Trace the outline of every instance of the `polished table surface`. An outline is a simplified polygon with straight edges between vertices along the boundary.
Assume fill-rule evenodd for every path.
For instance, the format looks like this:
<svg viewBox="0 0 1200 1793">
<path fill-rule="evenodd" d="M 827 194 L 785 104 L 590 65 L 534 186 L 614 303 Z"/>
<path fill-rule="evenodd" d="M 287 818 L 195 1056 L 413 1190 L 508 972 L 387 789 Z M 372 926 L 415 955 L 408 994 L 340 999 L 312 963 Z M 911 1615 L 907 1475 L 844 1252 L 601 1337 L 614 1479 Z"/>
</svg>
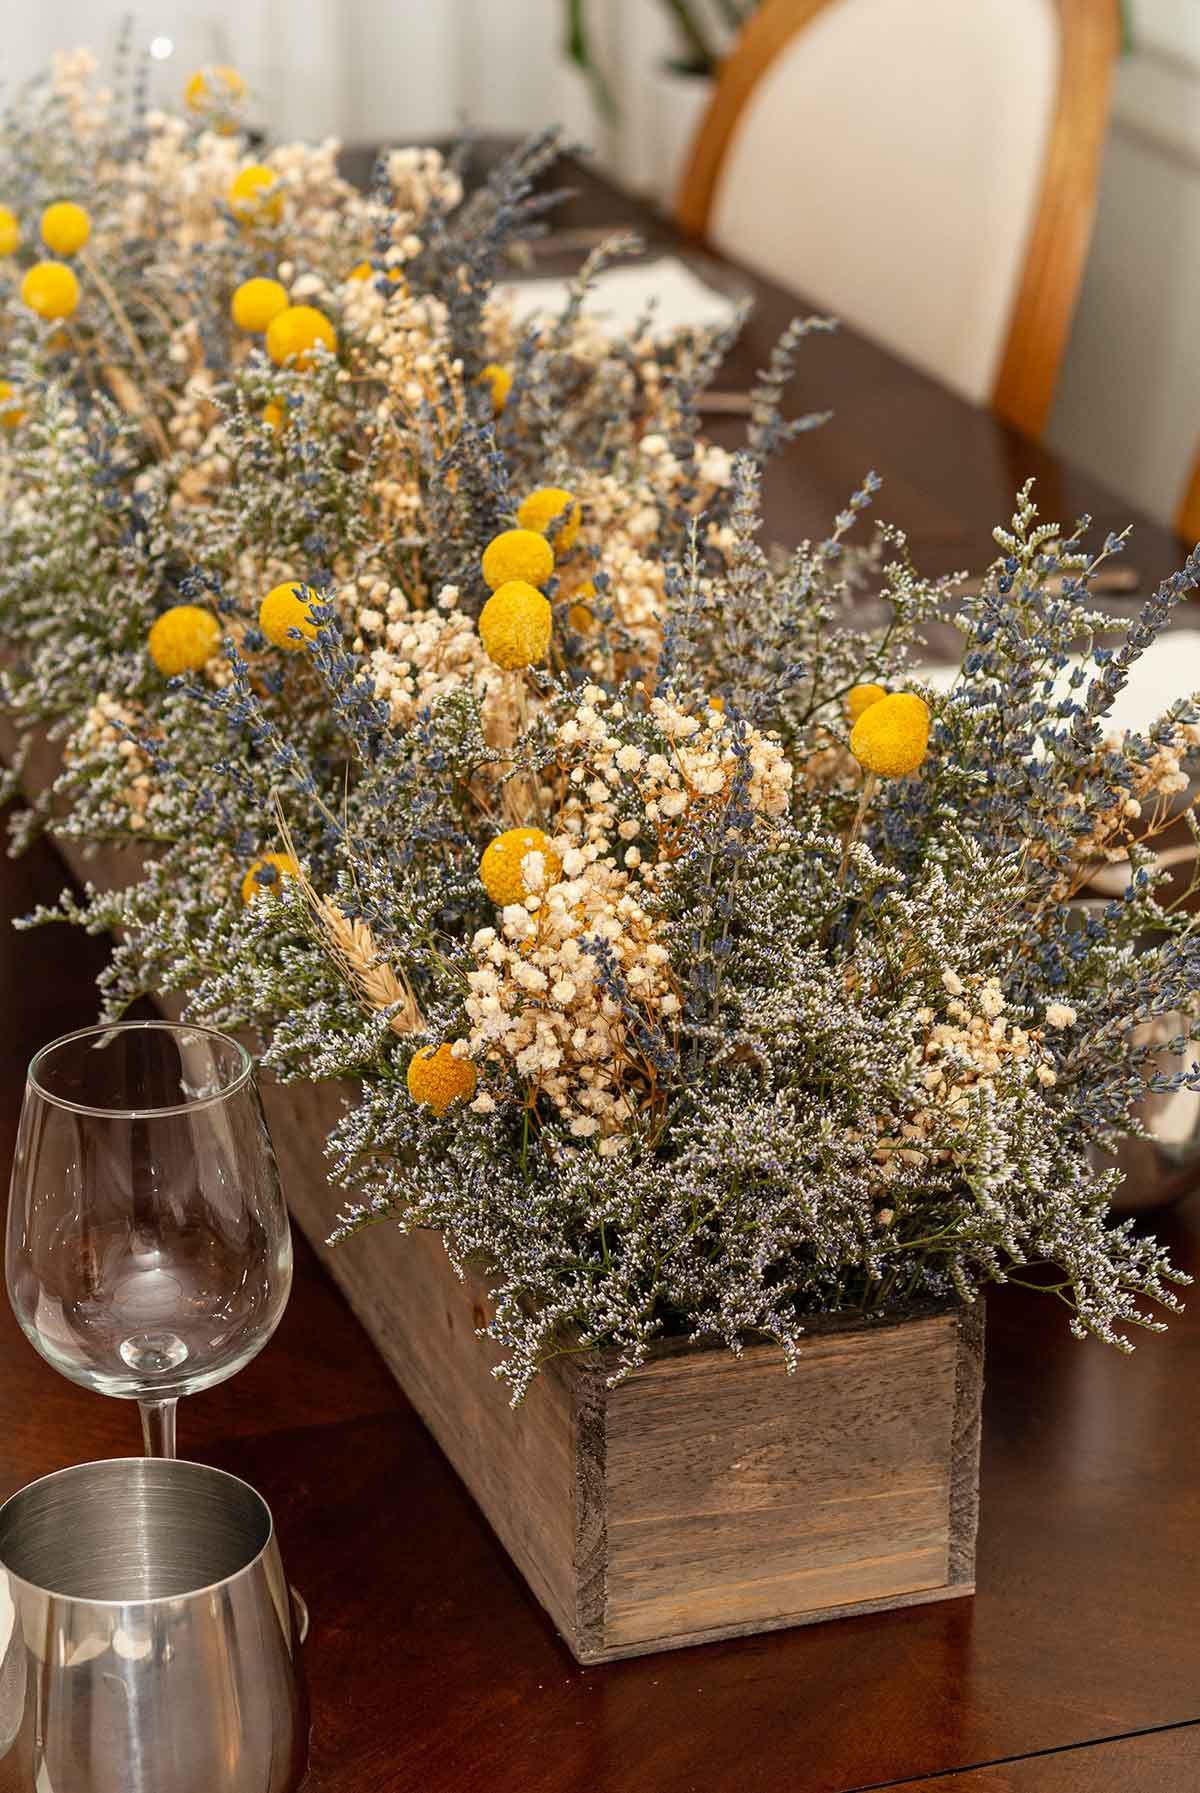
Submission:
<svg viewBox="0 0 1200 1793">
<path fill-rule="evenodd" d="M 314 1793 L 854 1793 L 898 1785 L 933 1793 L 1195 1793 L 1200 1773 L 1200 1302 L 1129 1356 L 1069 1338 L 1064 1310 L 1047 1298 L 1008 1289 L 990 1297 L 978 1593 L 968 1598 L 585 1670 L 576 1666 L 312 1254 L 298 1238 L 296 1288 L 280 1332 L 242 1375 L 181 1405 L 181 1449 L 254 1481 L 273 1506 L 288 1569 L 313 1612 L 306 1657 L 314 1704 Z M 909 529 L 918 562 L 936 571 L 986 562 L 989 526 L 1007 513 L 1015 484 L 1037 471 L 1048 511 L 1091 511 L 1105 528 L 1122 521 L 1122 507 L 1058 461 L 848 333 L 805 352 L 800 405 L 837 404 L 837 421 L 795 446 L 771 498 L 772 535 L 819 534 L 867 466 L 886 475 L 884 512 Z M 15 936 L 7 921 L 57 894 L 65 874 L 45 844 L 0 868 L 0 974 L 6 1026 L 0 1039 L 0 1144 L 10 1157 L 26 1061 L 38 1044 L 91 1018 L 102 944 L 60 929 Z M 135 1452 L 139 1432 L 134 1407 L 75 1388 L 37 1358 L 0 1302 L 0 1494 L 71 1461 Z M 795 304 L 763 288 L 764 309 L 722 383 L 743 386 Z M 1158 1219 L 1178 1264 L 1200 1275 L 1200 1196 Z M 569 223 L 627 222 L 634 207 L 586 178 Z M 1144 527 L 1130 556 L 1147 577 L 1159 577 L 1179 556 L 1170 532 Z M 342 1249 L 371 1250 L 369 1234 Z"/>
<path fill-rule="evenodd" d="M 1175 533 L 1139 516 L 1133 507 L 1057 456 L 844 326 L 835 333 L 811 338 L 798 349 L 795 379 L 784 400 L 787 414 L 832 411 L 833 421 L 790 444 L 768 477 L 765 507 L 770 538 L 792 544 L 804 538 L 822 539 L 866 471 L 875 469 L 885 482 L 872 513 L 906 530 L 918 569 L 926 573 L 981 572 L 997 553 L 990 532 L 1011 518 L 1015 491 L 1032 476 L 1041 517 L 1070 524 L 1085 514 L 1092 516 L 1097 544 L 1107 531 L 1135 525 L 1126 560 L 1154 582 L 1179 565 L 1183 553 Z M 555 231 L 637 230 L 649 254 L 692 252 L 668 222 L 577 163 L 545 183 L 568 191 L 565 203 L 552 214 Z M 745 392 L 791 319 L 824 309 L 737 269 L 726 289 L 753 297 L 755 310 L 716 381 L 718 388 Z M 704 417 L 706 433 L 732 447 L 739 442 L 745 422 L 726 417 Z M 540 252 L 528 273 L 561 273 L 563 261 Z M 495 160 L 495 146 L 484 143 L 477 159 L 482 167 Z M 366 162 L 351 155 L 351 170 L 361 176 Z"/>
</svg>

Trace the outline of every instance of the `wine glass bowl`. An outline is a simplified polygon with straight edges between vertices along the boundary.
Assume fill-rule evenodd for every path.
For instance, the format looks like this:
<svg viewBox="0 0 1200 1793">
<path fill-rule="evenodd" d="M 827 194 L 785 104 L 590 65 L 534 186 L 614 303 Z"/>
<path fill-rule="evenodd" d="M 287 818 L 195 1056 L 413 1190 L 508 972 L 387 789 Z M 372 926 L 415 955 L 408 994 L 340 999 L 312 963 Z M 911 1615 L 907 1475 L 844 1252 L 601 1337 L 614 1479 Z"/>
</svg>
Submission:
<svg viewBox="0 0 1200 1793">
<path fill-rule="evenodd" d="M 140 1402 L 150 1451 L 173 1455 L 173 1406 L 180 1396 L 214 1385 L 239 1371 L 271 1338 L 286 1305 L 293 1271 L 289 1222 L 249 1056 L 236 1041 L 206 1028 L 151 1020 L 83 1029 L 41 1049 L 30 1065 L 12 1175 L 6 1260 L 9 1295 L 19 1323 L 34 1346 L 61 1374 L 96 1391 Z"/>
</svg>

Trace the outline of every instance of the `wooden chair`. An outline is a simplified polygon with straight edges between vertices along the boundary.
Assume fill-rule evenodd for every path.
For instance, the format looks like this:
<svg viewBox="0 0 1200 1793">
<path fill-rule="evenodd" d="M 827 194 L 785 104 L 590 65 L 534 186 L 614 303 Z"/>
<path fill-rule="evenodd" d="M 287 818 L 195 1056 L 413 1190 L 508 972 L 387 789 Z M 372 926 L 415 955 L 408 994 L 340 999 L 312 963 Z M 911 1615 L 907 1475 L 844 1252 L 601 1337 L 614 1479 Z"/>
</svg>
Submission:
<svg viewBox="0 0 1200 1793">
<path fill-rule="evenodd" d="M 1189 550 L 1200 541 L 1200 455 L 1192 466 L 1189 482 L 1177 513 L 1175 525 L 1177 533 L 1187 543 Z"/>
<path fill-rule="evenodd" d="M 1042 432 L 1051 404 L 1091 232 L 1114 60 L 1119 46 L 1118 0 L 763 0 L 726 61 L 680 188 L 675 217 L 685 231 L 798 292 L 1035 437 Z"/>
</svg>

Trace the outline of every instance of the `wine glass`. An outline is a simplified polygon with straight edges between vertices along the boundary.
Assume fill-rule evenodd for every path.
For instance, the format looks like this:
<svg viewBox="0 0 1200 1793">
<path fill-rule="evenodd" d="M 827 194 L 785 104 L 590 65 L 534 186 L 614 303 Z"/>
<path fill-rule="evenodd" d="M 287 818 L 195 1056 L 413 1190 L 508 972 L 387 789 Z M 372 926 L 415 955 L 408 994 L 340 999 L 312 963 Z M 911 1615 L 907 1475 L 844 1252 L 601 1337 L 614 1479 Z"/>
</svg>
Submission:
<svg viewBox="0 0 1200 1793">
<path fill-rule="evenodd" d="M 45 1045 L 30 1064 L 12 1174 L 7 1237 L 7 1290 L 22 1330 L 44 1358 L 73 1382 L 139 1403 L 147 1456 L 174 1457 L 176 1401 L 232 1376 L 262 1349 L 283 1315 L 292 1277 L 291 1236 L 274 1154 L 247 1052 L 235 1040 L 202 1027 L 151 1020 L 91 1027 Z"/>
</svg>

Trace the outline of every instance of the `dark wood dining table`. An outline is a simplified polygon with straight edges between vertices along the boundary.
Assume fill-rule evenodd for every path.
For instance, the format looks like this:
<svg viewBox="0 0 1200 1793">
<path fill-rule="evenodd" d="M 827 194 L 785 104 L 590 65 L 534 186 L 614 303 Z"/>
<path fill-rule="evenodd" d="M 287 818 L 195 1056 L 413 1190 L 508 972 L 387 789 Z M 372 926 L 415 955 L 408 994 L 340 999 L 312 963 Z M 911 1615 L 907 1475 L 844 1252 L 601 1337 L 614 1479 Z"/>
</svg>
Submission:
<svg viewBox="0 0 1200 1793">
<path fill-rule="evenodd" d="M 1130 1355 L 1070 1338 L 1065 1310 L 1052 1298 L 1010 1288 L 989 1295 L 978 1590 L 974 1597 L 581 1670 L 575 1664 L 311 1251 L 298 1237 L 295 1289 L 279 1333 L 238 1377 L 182 1404 L 181 1450 L 249 1478 L 272 1503 L 289 1574 L 308 1600 L 313 1626 L 305 1651 L 314 1715 L 311 1793 L 857 1793 L 900 1786 L 930 1793 L 1195 1793 L 1200 1773 L 1200 1301 Z M 1036 473 L 1045 512 L 1120 527 L 1130 510 L 1078 471 L 848 330 L 805 349 L 796 394 L 802 408 L 834 408 L 835 421 L 792 446 L 769 488 L 768 532 L 784 541 L 820 534 L 868 467 L 885 476 L 880 511 L 907 529 L 917 563 L 935 572 L 986 565 L 992 525 L 1008 516 L 1017 484 Z M 93 1018 L 103 943 L 57 927 L 16 935 L 8 922 L 58 893 L 66 873 L 45 842 L 0 869 L 0 1141 L 10 1157 L 27 1061 L 37 1045 Z M 0 1302 L 0 1495 L 72 1461 L 137 1452 L 136 1410 L 71 1385 L 38 1357 Z M 560 227 L 640 226 L 656 247 L 680 247 L 670 228 L 593 175 L 579 173 Z M 753 280 L 759 307 L 720 384 L 743 390 L 798 301 Z M 1180 1267 L 1200 1274 L 1200 1198 L 1191 1194 L 1156 1220 Z M 1182 549 L 1170 532 L 1137 518 L 1131 558 L 1147 581 L 1177 565 Z M 738 424 L 724 418 L 713 433 L 733 442 Z M 370 1252 L 369 1233 L 341 1249 Z"/>
</svg>

